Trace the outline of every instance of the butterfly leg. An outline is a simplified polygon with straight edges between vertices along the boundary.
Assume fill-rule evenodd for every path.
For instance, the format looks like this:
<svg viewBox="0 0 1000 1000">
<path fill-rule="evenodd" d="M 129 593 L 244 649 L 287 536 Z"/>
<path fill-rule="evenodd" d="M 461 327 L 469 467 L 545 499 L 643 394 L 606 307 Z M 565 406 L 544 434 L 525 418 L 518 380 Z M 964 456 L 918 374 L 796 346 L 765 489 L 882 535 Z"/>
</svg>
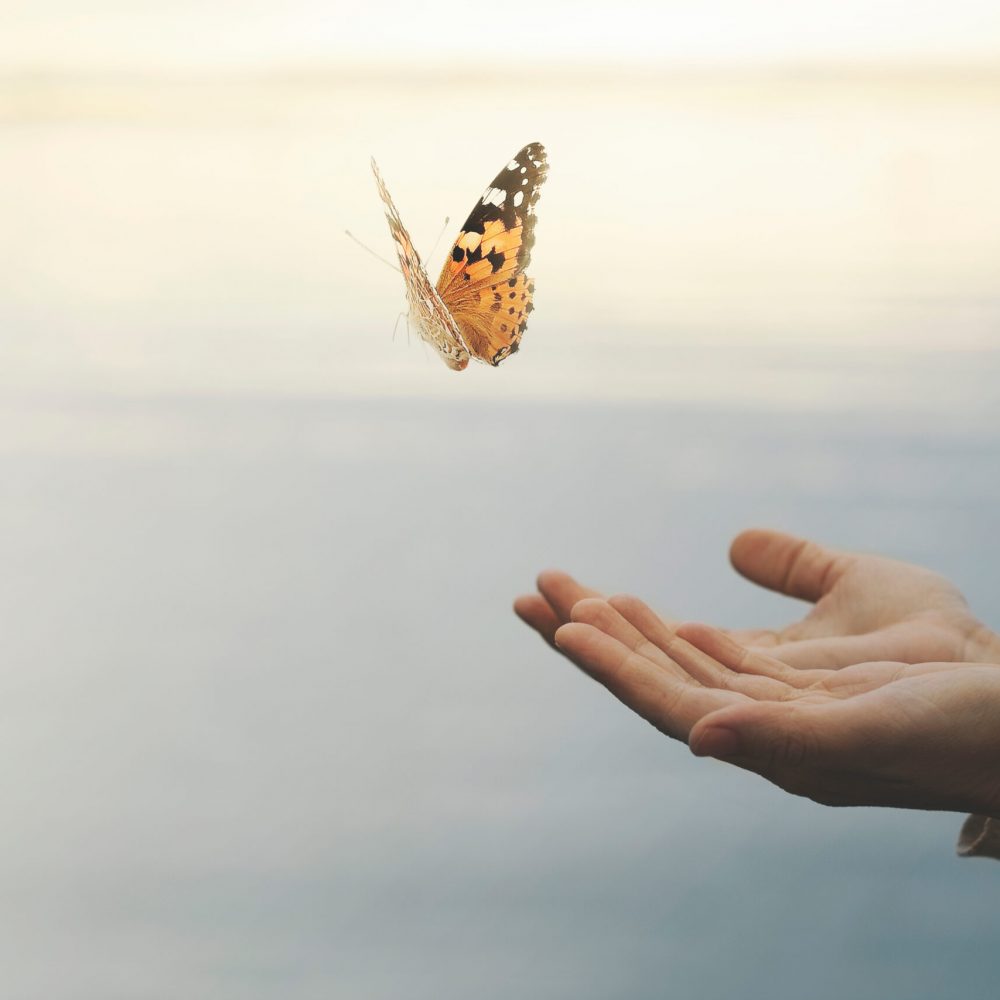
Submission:
<svg viewBox="0 0 1000 1000">
<path fill-rule="evenodd" d="M 409 321 L 409 312 L 406 315 L 407 342 L 408 349 L 411 342 L 411 329 Z M 420 342 L 423 343 L 422 337 Z"/>
<path fill-rule="evenodd" d="M 398 326 L 399 319 L 405 317 L 407 318 L 408 341 L 409 343 L 409 333 L 408 316 L 408 312 L 402 310 L 397 316 L 394 325 L 392 335 L 392 341 L 394 342 Z"/>
</svg>

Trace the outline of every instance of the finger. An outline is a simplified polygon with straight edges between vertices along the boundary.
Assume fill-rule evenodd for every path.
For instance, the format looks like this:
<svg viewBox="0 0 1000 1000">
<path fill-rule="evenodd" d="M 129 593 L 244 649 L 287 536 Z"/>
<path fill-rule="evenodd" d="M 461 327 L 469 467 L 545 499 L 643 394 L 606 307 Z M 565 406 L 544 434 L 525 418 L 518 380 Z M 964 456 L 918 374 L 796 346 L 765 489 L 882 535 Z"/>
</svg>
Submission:
<svg viewBox="0 0 1000 1000">
<path fill-rule="evenodd" d="M 743 696 L 730 692 L 694 686 L 679 680 L 654 663 L 598 629 L 584 623 L 570 623 L 561 627 L 556 634 L 557 645 L 583 670 L 604 686 L 617 698 L 668 736 L 686 740 L 694 724 L 705 715 L 743 700 Z"/>
<path fill-rule="evenodd" d="M 546 642 L 555 647 L 554 638 L 555 631 L 564 623 L 556 616 L 548 602 L 538 593 L 519 596 L 514 603 L 513 608 L 518 617 L 541 635 Z"/>
<path fill-rule="evenodd" d="M 733 542 L 730 551 L 730 559 L 735 569 L 752 582 L 787 595 L 815 602 L 829 591 L 854 557 L 849 554 L 826 548 L 808 540 L 773 531 L 755 529 L 742 532 Z"/>
<path fill-rule="evenodd" d="M 704 652 L 677 635 L 643 601 L 628 595 L 619 595 L 609 599 L 609 603 L 655 648 L 679 666 L 696 682 L 713 687 L 737 691 L 752 697 L 781 697 L 788 693 L 788 686 L 767 678 L 742 677 L 710 654 Z"/>
<path fill-rule="evenodd" d="M 761 648 L 768 648 L 776 645 L 780 642 L 778 631 L 769 629 L 719 629 L 740 645 Z"/>
<path fill-rule="evenodd" d="M 666 621 L 662 618 L 640 599 L 631 595 L 622 594 L 613 596 L 608 599 L 608 603 L 616 609 L 619 613 L 652 642 L 669 644 L 673 636 L 674 624 Z"/>
<path fill-rule="evenodd" d="M 769 649 L 770 655 L 796 668 L 811 667 L 835 670 L 861 663 L 890 660 L 912 663 L 921 662 L 927 658 L 928 648 L 927 633 L 914 627 L 913 622 L 906 621 L 867 634 L 797 640 L 780 643 Z M 947 654 L 950 650 L 941 650 Z"/>
<path fill-rule="evenodd" d="M 586 598 L 603 596 L 598 592 L 583 586 L 566 573 L 556 570 L 546 570 L 538 575 L 537 584 L 539 592 L 549 604 L 557 617 L 564 623 L 569 621 L 572 607 L 579 601 Z"/>
<path fill-rule="evenodd" d="M 669 642 L 678 623 L 675 619 L 666 619 L 656 613 L 640 599 L 631 595 L 622 594 L 609 597 L 607 602 L 651 642 L 656 643 L 663 639 Z"/>
<path fill-rule="evenodd" d="M 810 794 L 809 790 L 798 787 L 818 770 L 849 769 L 856 766 L 873 770 L 885 738 L 884 727 L 872 727 L 872 713 L 856 707 L 854 702 L 832 701 L 823 704 L 792 702 L 752 702 L 731 706 L 702 718 L 691 730 L 690 747 L 696 755 L 732 758 L 799 794 Z"/>
<path fill-rule="evenodd" d="M 784 690 L 806 688 L 826 678 L 829 671 L 808 669 L 804 665 L 796 669 L 776 657 L 740 645 L 729 636 L 709 626 L 698 623 L 685 623 L 678 628 L 677 634 L 692 646 L 737 673 L 758 675 L 781 683 Z"/>
<path fill-rule="evenodd" d="M 652 643 L 650 639 L 625 618 L 610 602 L 595 598 L 587 598 L 574 605 L 571 616 L 572 621 L 591 625 L 638 654 L 645 657 L 682 681 L 688 683 L 692 683 L 692 678 L 662 649 Z"/>
</svg>

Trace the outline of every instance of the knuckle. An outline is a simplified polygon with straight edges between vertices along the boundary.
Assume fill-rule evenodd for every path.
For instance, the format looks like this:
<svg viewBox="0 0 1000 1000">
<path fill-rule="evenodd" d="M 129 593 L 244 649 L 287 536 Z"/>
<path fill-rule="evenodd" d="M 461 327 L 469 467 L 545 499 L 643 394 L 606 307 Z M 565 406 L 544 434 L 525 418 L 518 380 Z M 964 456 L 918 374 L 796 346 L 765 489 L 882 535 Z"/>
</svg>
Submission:
<svg viewBox="0 0 1000 1000">
<path fill-rule="evenodd" d="M 639 636 L 635 641 L 634 652 L 645 659 L 655 661 L 661 654 L 659 648 L 650 642 L 643 636 Z"/>
<path fill-rule="evenodd" d="M 793 590 L 802 565 L 808 561 L 813 545 L 810 541 L 802 539 L 797 541 L 788 553 L 782 584 L 782 590 L 787 592 Z"/>
</svg>

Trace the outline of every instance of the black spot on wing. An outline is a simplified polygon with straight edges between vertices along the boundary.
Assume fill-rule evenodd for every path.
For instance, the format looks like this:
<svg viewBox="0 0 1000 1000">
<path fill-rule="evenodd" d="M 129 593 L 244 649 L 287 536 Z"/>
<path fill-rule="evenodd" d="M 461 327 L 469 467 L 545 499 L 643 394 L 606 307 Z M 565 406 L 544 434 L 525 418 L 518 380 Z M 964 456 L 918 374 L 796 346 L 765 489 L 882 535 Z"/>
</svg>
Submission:
<svg viewBox="0 0 1000 1000">
<path fill-rule="evenodd" d="M 481 200 L 462 226 L 462 232 L 484 234 L 487 223 L 504 219 L 504 212 L 502 207 L 492 203 L 486 204 Z"/>
</svg>

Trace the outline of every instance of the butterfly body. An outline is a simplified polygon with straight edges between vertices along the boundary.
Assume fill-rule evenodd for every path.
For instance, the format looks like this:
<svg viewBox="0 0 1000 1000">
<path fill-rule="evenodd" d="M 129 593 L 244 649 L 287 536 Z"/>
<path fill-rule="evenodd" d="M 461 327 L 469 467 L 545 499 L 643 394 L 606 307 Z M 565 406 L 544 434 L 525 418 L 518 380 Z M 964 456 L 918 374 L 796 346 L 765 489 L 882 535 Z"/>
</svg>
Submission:
<svg viewBox="0 0 1000 1000">
<path fill-rule="evenodd" d="M 534 286 L 525 273 L 534 241 L 535 205 L 547 172 L 546 152 L 540 143 L 526 145 L 496 176 L 466 220 L 447 257 L 436 286 L 432 284 L 373 160 L 372 167 L 406 285 L 410 322 L 424 340 L 436 349 L 450 369 L 462 371 L 472 358 L 495 366 L 518 350 L 531 311 Z"/>
</svg>

